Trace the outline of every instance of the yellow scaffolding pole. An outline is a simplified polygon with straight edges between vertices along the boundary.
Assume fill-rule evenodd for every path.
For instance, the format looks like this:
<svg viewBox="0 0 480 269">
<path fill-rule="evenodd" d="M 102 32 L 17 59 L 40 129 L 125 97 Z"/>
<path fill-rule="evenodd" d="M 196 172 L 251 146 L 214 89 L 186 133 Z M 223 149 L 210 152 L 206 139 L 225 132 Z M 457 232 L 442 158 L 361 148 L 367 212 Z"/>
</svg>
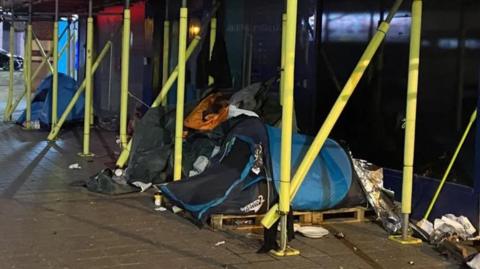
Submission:
<svg viewBox="0 0 480 269">
<path fill-rule="evenodd" d="M 217 27 L 217 21 L 216 14 L 214 14 L 210 22 L 210 31 L 209 50 L 209 59 L 211 60 L 216 39 Z M 212 0 L 212 5 L 215 6 L 216 4 L 216 0 Z"/>
<path fill-rule="evenodd" d="M 178 77 L 178 65 L 170 75 L 165 84 L 162 88 L 159 94 L 152 104 L 152 108 L 158 107 L 167 96 L 173 85 Z M 123 149 L 116 163 L 116 167 L 122 168 L 124 167 L 128 159 L 130 151 L 132 144 L 132 140 L 130 140 L 127 146 L 127 148 Z M 197 35 L 191 42 L 187 50 L 186 56 L 187 61 L 193 53 L 200 42 L 201 37 Z"/>
<path fill-rule="evenodd" d="M 53 30 L 53 70 L 52 75 L 53 73 L 52 82 L 52 115 L 51 124 L 52 128 L 57 124 L 58 118 L 58 59 L 59 61 L 58 52 L 58 18 L 55 19 Z M 56 17 L 58 14 L 58 0 L 56 0 L 56 13 Z"/>
<path fill-rule="evenodd" d="M 209 53 L 209 59 L 211 60 L 212 58 L 214 46 L 216 41 L 217 23 L 217 19 L 218 18 L 214 17 L 211 19 L 210 28 L 210 34 Z"/>
<path fill-rule="evenodd" d="M 9 51 L 10 55 L 9 62 L 9 77 L 8 92 L 7 103 L 5 108 L 4 117 L 4 121 L 10 121 L 12 120 L 11 115 L 13 106 L 14 82 L 14 50 L 15 42 L 14 44 L 15 35 L 14 31 L 13 21 L 10 22 L 9 41 Z"/>
<path fill-rule="evenodd" d="M 77 53 L 78 53 L 77 49 L 78 37 L 79 37 L 78 32 L 78 20 L 75 20 L 74 29 L 74 34 L 73 42 L 74 46 L 73 52 L 74 58 Z M 78 82 L 78 66 L 75 66 L 75 62 L 74 61 L 73 75 L 76 81 L 77 80 Z"/>
<path fill-rule="evenodd" d="M 179 72 L 179 66 L 177 66 L 172 72 L 167 80 L 163 86 L 159 94 L 150 107 L 158 107 L 167 96 L 171 88 L 177 79 Z M 123 168 L 128 160 L 130 152 L 132 145 L 132 140 L 130 140 L 127 145 L 127 147 L 123 149 L 115 165 L 120 168 Z M 199 44 L 202 38 L 200 33 L 194 37 L 187 49 L 185 57 L 187 61 L 195 50 Z M 216 6 L 212 13 L 214 13 L 219 6 Z"/>
<path fill-rule="evenodd" d="M 170 41 L 169 39 L 170 35 L 170 21 L 166 20 L 164 21 L 163 40 L 163 52 L 162 73 L 162 88 L 166 83 L 168 79 L 169 67 L 169 61 Z M 166 106 L 168 103 L 167 98 L 164 98 L 161 105 Z"/>
<path fill-rule="evenodd" d="M 178 78 L 179 70 L 179 66 L 177 65 L 168 78 L 162 88 L 159 94 L 152 104 L 152 107 L 156 107 L 160 105 L 165 98 L 167 98 L 168 93 L 170 89 Z M 186 60 L 188 60 L 193 53 L 197 46 L 199 45 L 201 38 L 200 36 L 196 36 L 191 42 L 186 52 Z"/>
<path fill-rule="evenodd" d="M 304 179 L 315 159 L 319 153 L 328 136 L 333 128 L 363 75 L 370 62 L 389 29 L 389 24 L 400 6 L 403 0 L 396 0 L 386 20 L 380 24 L 376 32 L 349 78 L 330 112 L 311 145 L 293 177 L 290 188 L 290 200 L 293 200 Z M 270 209 L 262 220 L 262 225 L 267 228 L 270 228 L 280 217 L 279 207 L 277 203 Z"/>
<path fill-rule="evenodd" d="M 186 6 L 186 0 L 184 0 L 180 11 L 179 34 L 178 68 L 177 94 L 176 113 L 176 120 L 174 154 L 174 180 L 180 180 L 182 175 L 182 156 L 183 134 L 184 108 L 185 81 L 186 71 L 186 56 L 188 13 L 188 9 Z"/>
<path fill-rule="evenodd" d="M 71 53 L 70 49 L 71 37 L 71 21 L 69 17 L 67 27 L 67 41 L 65 45 L 66 51 L 68 52 L 67 55 L 67 75 L 71 77 L 72 77 L 71 72 Z"/>
<path fill-rule="evenodd" d="M 404 156 L 403 178 L 402 189 L 402 205 L 401 209 L 403 217 L 402 232 L 402 236 L 392 236 L 389 238 L 402 244 L 416 244 L 421 243 L 421 240 L 414 238 L 408 234 L 409 220 L 409 215 L 411 212 L 411 202 L 413 181 L 415 138 L 416 117 L 417 103 L 418 82 L 420 59 L 421 31 L 422 9 L 422 0 L 413 0 L 412 7 L 412 11 L 410 41 L 409 67 L 407 97 L 405 137 Z"/>
<path fill-rule="evenodd" d="M 13 114 L 21 101 L 25 96 L 26 94 L 26 90 L 24 90 L 20 96 L 16 99 L 9 112 L 8 116 L 11 120 L 12 113 Z M 25 75 L 26 71 L 27 73 L 25 63 L 24 65 L 24 77 L 26 74 Z"/>
<path fill-rule="evenodd" d="M 45 57 L 42 57 L 42 61 L 35 71 L 31 77 L 31 81 L 32 85 L 42 68 L 49 60 L 51 56 L 50 54 Z M 8 116 L 11 120 L 11 115 L 16 109 L 23 98 L 26 94 L 25 90 L 15 101 L 13 105 L 10 107 Z M 65 45 L 61 50 L 58 57 L 61 58 L 66 49 Z M 51 66 L 50 62 L 48 62 L 49 66 L 48 72 L 52 72 L 53 71 L 53 67 Z M 35 34 L 32 30 L 32 35 L 35 39 L 36 43 L 38 39 L 35 36 Z M 40 47 L 42 43 L 37 43 L 40 49 L 41 52 L 43 48 Z M 24 69 L 24 73 L 27 72 L 25 67 Z"/>
<path fill-rule="evenodd" d="M 92 69 L 93 47 L 94 29 L 92 13 L 92 0 L 89 0 L 89 16 L 87 20 L 86 60 L 85 83 L 85 98 L 84 121 L 83 148 L 81 155 L 83 157 L 92 157 L 93 155 L 90 150 L 90 116 L 92 107 L 91 106 L 92 92 L 93 88 Z"/>
<path fill-rule="evenodd" d="M 27 35 L 25 49 L 24 75 L 26 87 L 25 93 L 26 99 L 26 117 L 25 128 L 30 130 L 31 126 L 31 99 L 32 93 L 31 72 L 31 68 L 32 58 L 31 60 L 32 52 L 32 25 L 30 19 L 27 28 Z"/>
<path fill-rule="evenodd" d="M 213 53 L 215 42 L 216 42 L 217 24 L 217 19 L 214 14 L 214 18 L 213 16 L 210 23 L 210 31 L 209 50 L 209 59 L 211 62 Z M 208 78 L 208 84 L 209 86 L 214 84 L 214 78 L 210 76 Z M 213 6 L 215 6 L 216 2 L 217 1 L 213 0 Z"/>
<path fill-rule="evenodd" d="M 70 51 L 69 46 L 70 46 L 69 43 L 70 42 L 72 41 L 74 36 L 72 35 L 71 35 L 67 42 L 61 49 L 58 55 L 59 59 L 60 58 L 64 55 L 63 54 Z"/>
<path fill-rule="evenodd" d="M 280 225 L 281 229 L 280 240 L 280 249 L 272 251 L 275 256 L 283 256 L 298 255 L 299 251 L 291 248 L 287 246 L 287 215 L 290 210 L 290 192 L 291 170 L 291 155 L 292 137 L 294 90 L 295 51 L 296 44 L 297 10 L 298 0 L 287 0 L 286 11 L 287 16 L 282 16 L 282 23 L 286 27 L 282 31 L 282 42 L 284 46 L 281 50 L 284 62 L 281 80 L 283 80 L 282 101 L 283 99 L 282 112 L 281 154 L 280 159 L 280 183 L 278 211 L 280 217 Z M 283 17 L 287 17 L 285 22 Z"/>
<path fill-rule="evenodd" d="M 120 116 L 120 136 L 121 144 L 123 149 L 127 147 L 128 141 L 127 133 L 128 109 L 128 101 L 129 79 L 129 67 L 130 45 L 130 10 L 127 4 L 124 10 L 123 28 L 122 45 L 121 73 L 121 93 Z"/>
<path fill-rule="evenodd" d="M 472 114 L 469 122 L 454 153 L 444 174 L 430 203 L 427 210 L 424 215 L 423 220 L 427 220 L 440 194 L 454 164 L 459 154 L 468 135 L 476 120 L 477 116 L 477 110 L 475 110 Z"/>
<path fill-rule="evenodd" d="M 91 127 L 93 127 L 94 123 L 94 102 L 93 93 L 95 90 L 94 80 L 93 72 L 92 74 L 92 91 L 91 89 L 92 94 L 92 98 L 90 98 L 90 118 L 89 122 Z M 92 62 L 96 55 L 95 47 L 92 47 Z M 93 66 L 92 69 L 93 71 Z"/>
<path fill-rule="evenodd" d="M 85 89 L 86 87 L 86 77 L 77 90 L 61 116 L 57 124 L 51 131 L 47 138 L 50 142 L 57 138 L 60 131 L 67 118 L 73 109 L 76 103 Z M 110 50 L 112 45 L 111 41 L 108 41 L 105 45 L 100 54 L 99 54 L 92 67 L 92 76 L 93 76 L 109 50 Z"/>
<path fill-rule="evenodd" d="M 283 105 L 283 99 L 284 79 L 285 59 L 285 52 L 286 32 L 286 28 L 287 14 L 283 12 L 282 17 L 282 28 L 281 47 L 281 64 L 280 68 L 281 70 L 280 83 L 279 87 L 280 91 L 279 95 L 280 97 L 280 104 Z"/>
<path fill-rule="evenodd" d="M 44 64 L 47 64 L 49 68 L 49 70 L 53 75 L 54 71 L 54 65 L 53 67 L 49 60 L 51 56 L 51 54 L 49 55 L 47 55 L 44 49 L 35 33 L 35 32 L 32 31 L 33 40 L 34 40 L 42 56 L 42 61 L 41 63 L 36 69 L 33 76 L 32 77 L 37 75 L 38 72 Z"/>
<path fill-rule="evenodd" d="M 33 83 L 44 65 L 48 63 L 49 68 L 48 71 L 53 74 L 53 66 L 50 64 L 49 59 L 51 58 L 52 54 L 50 53 L 47 55 L 44 50 L 34 32 L 33 33 L 34 39 L 38 46 L 42 55 L 42 62 L 37 67 L 32 76 L 32 83 Z M 59 58 L 61 58 L 65 52 L 66 51 L 68 42 L 67 43 L 67 44 L 63 46 L 58 55 Z"/>
<path fill-rule="evenodd" d="M 50 62 L 50 58 L 51 58 L 53 54 L 53 51 L 54 50 L 50 51 L 48 55 L 46 54 L 44 49 L 35 33 L 35 32 L 32 31 L 33 36 L 36 43 L 42 55 L 42 59 L 41 63 L 37 67 L 32 76 L 32 83 L 36 78 L 37 76 L 45 64 L 49 64 L 49 72 L 53 73 L 53 67 Z M 61 51 L 59 55 L 60 59 L 63 54 L 64 49 L 65 51 L 65 46 L 64 46 Z M 64 30 L 60 35 L 59 39 L 61 39 L 66 32 L 66 30 Z"/>
</svg>

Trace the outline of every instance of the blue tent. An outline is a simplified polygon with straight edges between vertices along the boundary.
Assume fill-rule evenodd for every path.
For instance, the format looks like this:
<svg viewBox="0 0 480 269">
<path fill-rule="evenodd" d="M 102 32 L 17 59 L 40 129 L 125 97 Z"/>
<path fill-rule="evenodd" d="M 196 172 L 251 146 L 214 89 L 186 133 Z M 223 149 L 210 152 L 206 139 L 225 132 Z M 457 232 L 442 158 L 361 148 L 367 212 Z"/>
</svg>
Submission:
<svg viewBox="0 0 480 269">
<path fill-rule="evenodd" d="M 293 210 L 323 210 L 332 208 L 336 206 L 346 198 L 352 185 L 353 170 L 350 158 L 346 152 L 339 144 L 329 138 L 325 143 L 320 153 L 315 160 L 311 168 L 307 174 L 299 190 L 292 203 Z M 280 157 L 281 129 L 267 126 L 269 138 L 274 183 L 278 192 L 280 181 Z M 313 140 L 312 137 L 299 134 L 293 134 L 292 141 L 292 175 L 293 175 L 311 144 Z"/>
<path fill-rule="evenodd" d="M 47 127 L 51 125 L 52 80 L 53 76 L 51 74 L 42 81 L 36 90 L 32 103 L 31 110 L 32 108 L 31 122 L 38 121 L 42 127 Z M 57 113 L 59 119 L 78 88 L 77 82 L 72 78 L 62 73 L 59 73 L 58 82 L 58 108 Z M 84 96 L 81 94 L 72 111 L 67 118 L 66 122 L 83 121 L 84 113 Z M 23 125 L 26 119 L 26 111 L 17 120 L 18 124 Z"/>
</svg>

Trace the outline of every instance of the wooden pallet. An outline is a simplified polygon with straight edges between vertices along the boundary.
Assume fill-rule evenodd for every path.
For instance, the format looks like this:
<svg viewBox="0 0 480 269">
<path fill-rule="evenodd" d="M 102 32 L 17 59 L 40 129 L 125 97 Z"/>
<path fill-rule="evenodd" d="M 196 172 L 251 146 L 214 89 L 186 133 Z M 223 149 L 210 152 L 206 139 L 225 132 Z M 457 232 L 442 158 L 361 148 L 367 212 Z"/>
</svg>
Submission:
<svg viewBox="0 0 480 269">
<path fill-rule="evenodd" d="M 295 222 L 301 225 L 316 225 L 323 224 L 346 223 L 356 223 L 365 221 L 365 213 L 367 209 L 363 207 L 356 207 L 350 208 L 329 210 L 320 212 L 300 212 L 298 211 L 294 212 L 294 216 Z M 230 229 L 243 230 L 262 229 L 260 222 L 264 215 L 263 214 L 253 215 L 230 215 L 216 214 L 211 216 L 210 223 L 211 228 L 215 230 Z"/>
</svg>

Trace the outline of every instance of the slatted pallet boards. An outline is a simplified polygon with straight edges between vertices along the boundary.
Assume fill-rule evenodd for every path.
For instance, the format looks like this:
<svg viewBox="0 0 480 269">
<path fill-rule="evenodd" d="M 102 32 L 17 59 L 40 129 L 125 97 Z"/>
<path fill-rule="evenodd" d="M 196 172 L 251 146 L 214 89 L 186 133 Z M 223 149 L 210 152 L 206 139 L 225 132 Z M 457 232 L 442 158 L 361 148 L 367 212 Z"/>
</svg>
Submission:
<svg viewBox="0 0 480 269">
<path fill-rule="evenodd" d="M 295 222 L 303 226 L 310 225 L 330 224 L 341 223 L 357 223 L 366 221 L 365 214 L 369 209 L 362 207 L 355 207 L 351 208 L 347 208 L 330 210 L 318 212 L 313 211 L 305 212 L 295 211 L 294 216 Z M 264 215 L 263 214 L 253 215 L 233 215 L 215 214 L 211 216 L 210 223 L 211 228 L 215 230 L 223 230 L 227 229 L 242 230 L 262 229 L 260 222 Z"/>
</svg>

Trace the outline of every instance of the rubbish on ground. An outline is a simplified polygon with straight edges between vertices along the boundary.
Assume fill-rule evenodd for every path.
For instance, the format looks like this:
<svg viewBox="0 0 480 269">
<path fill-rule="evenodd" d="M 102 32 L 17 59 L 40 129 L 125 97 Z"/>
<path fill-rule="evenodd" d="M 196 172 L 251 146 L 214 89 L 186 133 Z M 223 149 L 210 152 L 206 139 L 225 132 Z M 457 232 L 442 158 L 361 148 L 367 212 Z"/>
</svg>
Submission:
<svg viewBox="0 0 480 269">
<path fill-rule="evenodd" d="M 114 170 L 116 171 L 114 172 L 116 176 L 120 177 L 120 176 L 124 175 L 124 171 L 121 169 L 118 168 Z"/>
<path fill-rule="evenodd" d="M 430 241 L 430 236 L 426 231 L 425 233 L 424 229 L 418 226 L 417 226 L 418 224 L 422 225 L 426 225 L 420 222 L 417 222 L 417 224 L 413 223 L 415 222 L 410 222 L 409 225 L 409 227 L 412 231 L 412 235 L 417 238 L 419 238 L 423 241 L 428 242 Z M 428 225 L 427 227 L 428 230 Z M 427 225 L 429 224 L 425 224 Z"/>
<path fill-rule="evenodd" d="M 117 176 L 115 175 L 111 177 L 112 181 L 116 183 L 116 184 L 123 185 L 128 185 L 128 183 L 125 176 Z"/>
<path fill-rule="evenodd" d="M 167 210 L 165 207 L 159 206 L 157 207 L 155 207 L 155 211 L 158 211 L 163 212 Z"/>
<path fill-rule="evenodd" d="M 457 221 L 462 224 L 464 228 L 466 233 L 470 236 L 471 236 L 476 233 L 476 230 L 469 220 L 464 216 L 460 216 L 456 218 L 456 222 Z M 449 215 L 451 215 L 450 213 Z"/>
<path fill-rule="evenodd" d="M 345 235 L 341 232 L 337 232 L 339 233 L 334 234 L 335 237 L 339 239 L 344 239 L 345 237 Z"/>
<path fill-rule="evenodd" d="M 409 261 L 408 264 L 411 265 L 415 265 L 415 262 L 413 261 Z"/>
<path fill-rule="evenodd" d="M 144 192 L 152 186 L 152 183 L 146 183 L 139 181 L 134 181 L 136 182 L 132 182 L 132 186 L 133 185 L 141 189 L 141 192 Z"/>
<path fill-rule="evenodd" d="M 329 231 L 321 227 L 317 226 L 302 226 L 297 228 L 297 232 L 298 232 L 304 236 L 310 238 L 320 238 L 325 236 L 329 234 Z"/>
<path fill-rule="evenodd" d="M 294 232 L 297 232 L 301 227 L 301 225 L 297 223 L 295 223 L 294 222 L 293 227 Z M 280 227 L 279 225 L 279 232 L 281 228 Z"/>
<path fill-rule="evenodd" d="M 477 236 L 468 238 L 468 241 L 479 241 L 480 243 L 480 235 Z"/>
<path fill-rule="evenodd" d="M 434 229 L 433 224 L 427 220 L 423 219 L 422 219 L 415 224 L 429 235 L 432 234 L 432 233 Z"/>
<path fill-rule="evenodd" d="M 419 227 L 429 235 L 429 239 L 431 243 L 435 244 L 439 244 L 446 239 L 451 239 L 453 235 L 458 239 L 462 241 L 471 239 L 476 232 L 476 230 L 468 219 L 464 216 L 460 216 L 458 217 L 452 214 L 447 214 L 439 218 L 435 219 L 433 224 L 427 220 L 422 220 L 417 223 L 418 228 Z"/>
<path fill-rule="evenodd" d="M 447 214 L 434 220 L 433 224 L 426 220 L 419 221 L 417 224 L 425 233 L 430 243 L 435 245 L 440 252 L 448 257 L 452 257 L 457 260 L 463 263 L 471 262 L 471 268 L 480 268 L 480 257 L 474 261 L 479 252 L 476 245 L 478 237 L 474 237 L 476 230 L 470 222 L 465 216 L 460 216 L 458 217 L 452 214 Z"/>
<path fill-rule="evenodd" d="M 175 206 L 172 206 L 172 210 L 174 214 L 176 214 L 183 211 L 183 209 L 179 207 Z"/>
<path fill-rule="evenodd" d="M 215 246 L 220 246 L 225 244 L 227 242 L 223 241 L 220 241 L 216 243 Z"/>
<path fill-rule="evenodd" d="M 466 241 L 459 241 L 458 237 L 454 236 L 450 236 L 452 237 L 447 238 L 437 245 L 437 247 L 440 252 L 448 257 L 452 257 L 458 261 L 464 263 L 468 261 L 475 255 L 478 253 L 478 250 Z"/>
<path fill-rule="evenodd" d="M 354 168 L 359 177 L 368 201 L 376 213 L 377 217 L 381 222 L 385 230 L 391 234 L 395 234 L 399 232 L 401 228 L 401 217 L 398 206 L 396 206 L 391 195 L 391 191 L 384 190 L 383 183 L 383 169 L 363 160 L 353 159 Z"/>
<path fill-rule="evenodd" d="M 31 129 L 37 130 L 41 129 L 40 121 L 36 120 L 35 121 L 31 121 L 30 126 Z M 25 128 L 26 126 L 26 122 L 22 125 L 24 125 Z"/>
<path fill-rule="evenodd" d="M 114 171 L 108 168 L 106 168 L 95 175 L 91 176 L 85 185 L 88 190 L 94 192 L 108 194 L 123 194 L 127 193 L 138 192 L 138 188 L 132 186 L 127 183 L 124 177 L 119 178 L 114 176 Z M 124 183 L 119 184 L 123 179 Z"/>
<path fill-rule="evenodd" d="M 80 163 L 72 163 L 74 164 L 70 164 L 68 168 L 72 170 L 78 170 L 83 168 L 78 164 Z"/>
</svg>

